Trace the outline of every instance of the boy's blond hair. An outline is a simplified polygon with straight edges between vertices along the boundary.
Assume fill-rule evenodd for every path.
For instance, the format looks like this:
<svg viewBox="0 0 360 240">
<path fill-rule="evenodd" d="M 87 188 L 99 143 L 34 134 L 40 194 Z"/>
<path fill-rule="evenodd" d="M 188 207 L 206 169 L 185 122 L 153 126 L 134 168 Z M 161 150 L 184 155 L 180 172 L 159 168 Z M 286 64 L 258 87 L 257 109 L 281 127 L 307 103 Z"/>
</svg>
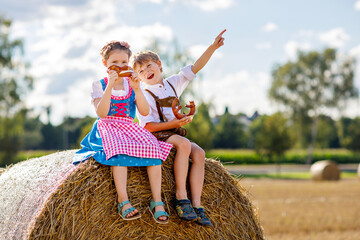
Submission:
<svg viewBox="0 0 360 240">
<path fill-rule="evenodd" d="M 150 61 L 157 63 L 160 61 L 160 57 L 154 52 L 148 50 L 144 50 L 137 53 L 132 56 L 130 62 L 131 66 L 136 70 L 136 68 L 140 67 Z M 162 73 L 162 66 L 160 69 Z"/>
</svg>

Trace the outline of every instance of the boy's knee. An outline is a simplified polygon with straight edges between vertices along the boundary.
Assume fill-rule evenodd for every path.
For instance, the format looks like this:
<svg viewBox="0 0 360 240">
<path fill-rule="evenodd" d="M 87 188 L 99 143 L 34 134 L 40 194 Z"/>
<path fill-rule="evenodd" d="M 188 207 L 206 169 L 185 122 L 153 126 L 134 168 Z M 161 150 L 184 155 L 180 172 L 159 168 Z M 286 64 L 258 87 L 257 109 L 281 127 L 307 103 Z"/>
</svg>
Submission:
<svg viewBox="0 0 360 240">
<path fill-rule="evenodd" d="M 176 146 L 177 150 L 182 151 L 186 151 L 190 152 L 191 150 L 191 143 L 188 139 L 184 138 L 180 138 L 177 142 L 177 144 L 175 144 L 175 148 Z"/>
<path fill-rule="evenodd" d="M 193 160 L 200 162 L 204 162 L 205 160 L 205 151 L 201 148 L 196 148 L 196 149 L 193 154 Z"/>
</svg>

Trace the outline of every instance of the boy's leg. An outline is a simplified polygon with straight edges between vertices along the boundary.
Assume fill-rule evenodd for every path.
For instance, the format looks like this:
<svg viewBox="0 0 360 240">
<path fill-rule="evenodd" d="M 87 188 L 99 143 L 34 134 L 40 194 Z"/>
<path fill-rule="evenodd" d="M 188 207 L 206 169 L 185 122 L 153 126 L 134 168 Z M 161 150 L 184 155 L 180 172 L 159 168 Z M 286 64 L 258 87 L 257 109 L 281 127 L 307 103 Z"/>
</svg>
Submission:
<svg viewBox="0 0 360 240">
<path fill-rule="evenodd" d="M 191 201 L 193 206 L 196 207 L 200 207 L 201 205 L 201 197 L 204 179 L 204 175 L 205 169 L 204 171 L 205 163 L 205 151 L 195 143 L 191 142 L 191 150 L 190 157 L 192 160 L 192 164 L 189 175 L 189 179 L 191 195 Z"/>
<path fill-rule="evenodd" d="M 189 140 L 181 136 L 177 135 L 173 135 L 167 139 L 166 142 L 173 144 L 174 146 L 177 150 L 175 157 L 174 164 L 174 170 L 176 189 L 176 199 L 186 199 L 188 198 L 186 190 L 186 184 L 189 162 L 189 157 L 191 150 L 191 144 Z"/>
<path fill-rule="evenodd" d="M 206 216 L 204 208 L 201 205 L 201 197 L 203 186 L 204 181 L 205 163 L 205 154 L 204 150 L 194 143 L 192 143 L 191 152 L 190 156 L 192 160 L 192 164 L 189 175 L 190 186 L 191 194 L 192 204 L 197 215 L 197 223 L 203 226 L 212 226 L 210 219 Z"/>
<path fill-rule="evenodd" d="M 114 180 L 117 193 L 118 196 L 117 201 L 120 203 L 124 201 L 128 200 L 127 187 L 127 167 L 115 166 L 111 166 L 112 171 Z M 126 217 L 131 217 L 135 215 L 138 211 L 136 208 L 135 210 L 126 215 Z M 131 207 L 131 204 L 125 204 L 123 208 L 122 207 L 122 212 Z"/>
<path fill-rule="evenodd" d="M 161 202 L 161 179 L 161 165 L 158 165 L 154 166 L 149 166 L 147 167 L 147 171 L 149 179 L 151 189 L 152 193 L 153 201 L 156 202 Z M 165 211 L 164 206 L 160 205 L 158 206 L 156 206 L 155 209 L 157 211 Z M 168 218 L 165 216 L 161 216 L 157 219 L 161 220 L 165 220 Z"/>
</svg>

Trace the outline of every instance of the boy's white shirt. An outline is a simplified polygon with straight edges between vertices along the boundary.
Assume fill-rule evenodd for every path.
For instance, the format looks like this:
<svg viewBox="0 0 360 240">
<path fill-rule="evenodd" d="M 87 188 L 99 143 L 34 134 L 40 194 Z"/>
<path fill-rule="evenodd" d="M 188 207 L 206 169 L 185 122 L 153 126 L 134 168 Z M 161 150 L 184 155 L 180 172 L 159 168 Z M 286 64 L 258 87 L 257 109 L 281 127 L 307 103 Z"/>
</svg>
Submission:
<svg viewBox="0 0 360 240">
<path fill-rule="evenodd" d="M 167 79 L 163 80 L 164 86 L 161 84 L 149 85 L 142 82 L 141 87 L 143 93 L 149 104 L 150 110 L 149 114 L 146 116 L 142 116 L 137 110 L 137 118 L 138 116 L 140 126 L 144 127 L 148 122 L 160 122 L 159 116 L 154 98 L 151 96 L 149 92 L 145 91 L 145 88 L 149 90 L 161 99 L 172 96 L 176 96 L 173 90 L 168 82 L 175 88 L 177 96 L 180 97 L 182 93 L 188 85 L 190 80 L 194 79 L 196 76 L 191 69 L 191 64 L 181 69 L 179 73 L 171 76 Z M 175 118 L 171 107 L 165 107 L 161 109 L 168 121 L 170 121 Z"/>
</svg>

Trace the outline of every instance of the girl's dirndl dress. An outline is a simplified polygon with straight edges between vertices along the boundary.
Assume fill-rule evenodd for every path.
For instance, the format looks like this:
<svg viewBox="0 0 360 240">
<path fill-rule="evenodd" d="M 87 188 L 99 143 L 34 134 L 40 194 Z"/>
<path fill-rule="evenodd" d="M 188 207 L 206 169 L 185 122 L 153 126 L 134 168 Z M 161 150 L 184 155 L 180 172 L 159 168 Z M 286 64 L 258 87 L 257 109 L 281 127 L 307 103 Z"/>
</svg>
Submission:
<svg viewBox="0 0 360 240">
<path fill-rule="evenodd" d="M 92 157 L 98 162 L 105 165 L 116 166 L 148 166 L 161 165 L 162 161 L 165 161 L 172 147 L 171 144 L 157 140 L 150 132 L 133 122 L 136 110 L 135 99 L 135 93 L 129 85 L 129 90 L 126 96 L 119 97 L 112 95 L 109 113 L 106 118 L 98 118 L 94 123 L 91 130 L 81 142 L 81 149 L 75 153 L 73 163 L 76 164 L 84 161 Z M 107 78 L 100 80 L 104 92 L 107 84 Z M 125 78 L 128 84 L 128 79 Z"/>
</svg>

